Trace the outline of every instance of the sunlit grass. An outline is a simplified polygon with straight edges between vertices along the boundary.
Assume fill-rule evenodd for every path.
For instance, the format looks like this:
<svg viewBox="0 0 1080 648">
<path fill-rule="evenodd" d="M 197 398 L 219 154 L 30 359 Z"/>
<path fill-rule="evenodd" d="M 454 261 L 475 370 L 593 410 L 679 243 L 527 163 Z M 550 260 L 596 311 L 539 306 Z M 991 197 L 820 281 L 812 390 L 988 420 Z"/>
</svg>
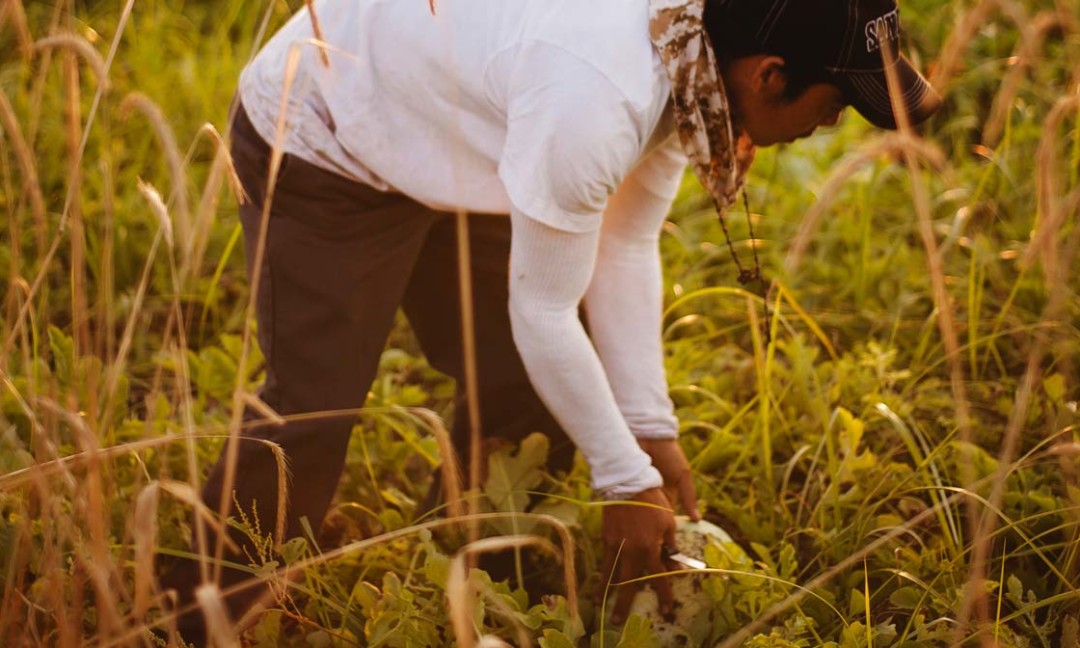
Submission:
<svg viewBox="0 0 1080 648">
<path fill-rule="evenodd" d="M 711 564 L 709 642 L 732 646 L 1071 645 L 1080 634 L 1080 501 L 1076 358 L 1080 357 L 1080 226 L 1080 7 L 1075 0 L 942 3 L 913 0 L 903 5 L 912 47 L 948 99 L 942 113 L 920 132 L 875 133 L 855 115 L 817 139 L 761 153 L 750 182 L 754 243 L 739 212 L 730 221 L 739 251 L 756 245 L 770 279 L 771 345 L 760 335 L 761 297 L 739 289 L 714 216 L 689 175 L 665 231 L 667 368 L 706 517 L 722 524 L 755 561 L 749 571 Z M 253 394 L 260 371 L 234 208 L 240 189 L 223 143 L 235 79 L 259 41 L 305 2 L 151 2 L 139 3 L 2 3 L 0 28 L 0 209 L 5 215 L 0 260 L 5 295 L 0 316 L 0 645 L 145 645 L 147 624 L 172 623 L 152 568 L 155 556 L 185 556 L 193 539 L 221 522 L 197 497 L 203 473 L 240 427 L 241 406 L 278 416 Z M 269 540 L 245 568 L 274 582 L 269 610 L 229 619 L 214 581 L 223 550 L 199 556 L 208 582 L 196 599 L 218 644 L 231 645 L 238 631 L 255 644 L 339 645 L 458 644 L 578 645 L 590 636 L 615 646 L 621 631 L 599 617 L 608 585 L 597 571 L 599 517 L 581 463 L 565 478 L 507 469 L 516 459 L 507 448 L 456 467 L 446 429 L 454 391 L 424 362 L 404 323 L 394 333 L 366 409 L 360 410 L 345 477 L 325 528 L 276 546 Z M 506 583 L 466 569 L 475 553 L 530 547 Z M 558 595 L 541 600 L 520 589 L 525 565 L 563 583 Z M 441 461 L 445 509 L 422 506 Z M 278 519 L 236 521 L 264 540 L 282 525 Z M 640 641 L 649 628 L 628 623 L 624 641 Z M 525 491 L 533 495 L 528 512 L 510 508 Z"/>
</svg>

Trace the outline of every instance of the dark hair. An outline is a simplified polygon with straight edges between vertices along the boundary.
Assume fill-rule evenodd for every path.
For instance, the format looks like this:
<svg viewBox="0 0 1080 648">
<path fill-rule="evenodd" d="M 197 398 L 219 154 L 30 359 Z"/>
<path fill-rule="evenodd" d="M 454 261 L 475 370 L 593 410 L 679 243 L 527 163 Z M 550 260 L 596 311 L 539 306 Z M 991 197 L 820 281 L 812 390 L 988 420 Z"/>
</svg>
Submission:
<svg viewBox="0 0 1080 648">
<path fill-rule="evenodd" d="M 761 54 L 779 56 L 785 60 L 784 70 L 786 81 L 784 98 L 790 101 L 800 97 L 811 85 L 830 81 L 824 65 L 784 46 L 786 39 L 778 38 L 775 43 L 765 44 L 758 39 L 758 27 L 765 18 L 761 13 L 772 4 L 754 0 L 706 0 L 703 20 L 706 33 L 711 42 L 718 61 L 722 65 L 736 59 Z"/>
</svg>

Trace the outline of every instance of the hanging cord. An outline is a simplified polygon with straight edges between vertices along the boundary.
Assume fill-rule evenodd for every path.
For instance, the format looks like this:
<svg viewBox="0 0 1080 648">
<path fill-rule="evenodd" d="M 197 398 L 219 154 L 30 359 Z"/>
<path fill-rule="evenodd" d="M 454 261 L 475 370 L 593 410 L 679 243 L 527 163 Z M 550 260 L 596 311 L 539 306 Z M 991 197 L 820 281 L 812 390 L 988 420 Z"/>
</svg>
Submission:
<svg viewBox="0 0 1080 648">
<path fill-rule="evenodd" d="M 770 289 L 762 271 L 757 249 L 757 241 L 753 227 L 747 192 L 744 187 L 742 194 L 743 203 L 748 226 L 750 241 L 754 264 L 753 269 L 744 268 L 732 242 L 723 210 L 717 204 L 717 213 L 719 222 L 723 231 L 730 255 L 735 264 L 738 271 L 738 280 L 740 284 L 745 286 L 754 281 L 759 282 L 760 292 L 762 299 L 764 317 L 761 323 L 762 334 L 766 347 L 771 343 L 771 316 L 768 302 Z"/>
</svg>

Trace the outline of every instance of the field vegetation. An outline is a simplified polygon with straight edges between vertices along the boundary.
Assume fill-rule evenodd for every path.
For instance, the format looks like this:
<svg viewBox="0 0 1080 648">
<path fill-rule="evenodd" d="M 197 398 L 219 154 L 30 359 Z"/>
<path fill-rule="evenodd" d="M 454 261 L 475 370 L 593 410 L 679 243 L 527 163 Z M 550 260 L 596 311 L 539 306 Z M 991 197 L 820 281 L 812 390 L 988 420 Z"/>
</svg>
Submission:
<svg viewBox="0 0 1080 648">
<path fill-rule="evenodd" d="M 1080 337 L 1080 3 L 1076 0 L 908 0 L 903 3 L 908 50 L 946 97 L 944 109 L 917 132 L 878 133 L 854 114 L 810 141 L 760 152 L 749 182 L 749 215 L 736 208 L 727 224 L 743 260 L 756 248 L 772 286 L 767 297 L 738 284 L 714 210 L 689 174 L 662 237 L 666 279 L 665 339 L 669 379 L 706 517 L 729 531 L 742 553 L 711 550 L 699 583 L 713 604 L 684 635 L 699 645 L 770 647 L 973 646 L 1037 647 L 1080 646 L 1080 432 L 1078 424 Z M 197 526 L 219 524 L 197 500 L 198 487 L 245 405 L 256 405 L 262 365 L 253 337 L 233 178 L 222 141 L 237 75 L 260 42 L 304 3 L 299 0 L 160 0 L 0 2 L 0 342 L 0 646 L 155 645 L 147 624 L 170 624 L 153 569 L 155 558 L 183 555 Z M 366 408 L 359 413 L 343 482 L 325 528 L 250 556 L 251 571 L 275 577 L 277 598 L 270 609 L 245 620 L 228 619 L 212 586 L 200 600 L 219 645 L 438 645 L 660 646 L 650 621 L 634 616 L 620 629 L 603 620 L 610 587 L 598 577 L 600 507 L 591 496 L 584 464 L 559 477 L 543 473 L 544 438 L 492 452 L 479 485 L 462 484 L 469 524 L 462 524 L 460 505 L 428 512 L 423 505 L 444 452 L 440 441 L 454 405 L 452 383 L 428 367 L 403 320 L 390 341 Z M 516 562 L 508 579 L 468 568 L 477 554 L 511 550 Z M 273 533 L 275 520 L 236 519 L 255 538 Z M 520 585 L 534 571 L 555 587 L 528 591 Z"/>
</svg>

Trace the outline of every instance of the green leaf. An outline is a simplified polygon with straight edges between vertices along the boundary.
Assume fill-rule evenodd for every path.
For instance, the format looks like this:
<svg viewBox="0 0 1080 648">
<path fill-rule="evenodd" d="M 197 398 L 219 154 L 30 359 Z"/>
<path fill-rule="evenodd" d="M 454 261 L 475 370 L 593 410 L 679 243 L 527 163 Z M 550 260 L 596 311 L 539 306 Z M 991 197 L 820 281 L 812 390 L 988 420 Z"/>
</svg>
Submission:
<svg viewBox="0 0 1080 648">
<path fill-rule="evenodd" d="M 534 606 L 529 612 L 537 614 L 545 623 L 553 626 L 563 634 L 575 641 L 583 636 L 585 632 L 581 617 L 574 617 L 570 612 L 565 597 L 556 595 L 547 595 L 542 597 L 542 603 Z M 588 609 L 589 601 L 582 601 L 582 606 Z"/>
<path fill-rule="evenodd" d="M 381 596 L 381 593 L 375 585 L 367 581 L 360 580 L 355 583 L 352 592 L 352 599 L 356 601 L 365 614 L 370 615 L 372 611 L 378 603 Z"/>
<path fill-rule="evenodd" d="M 790 641 L 782 636 L 778 630 L 774 629 L 769 635 L 759 634 L 755 636 L 745 644 L 746 648 L 803 648 L 803 645 Z"/>
<path fill-rule="evenodd" d="M 789 543 L 784 543 L 779 554 L 779 561 L 778 576 L 785 579 L 789 580 L 793 579 L 798 569 L 798 562 L 795 547 Z"/>
<path fill-rule="evenodd" d="M 538 642 L 541 648 L 576 648 L 575 643 L 564 634 L 553 629 L 546 629 Z"/>
<path fill-rule="evenodd" d="M 269 610 L 260 616 L 256 625 L 250 632 L 255 645 L 279 645 L 280 628 L 282 615 L 280 611 Z"/>
<path fill-rule="evenodd" d="M 235 360 L 219 348 L 212 347 L 201 350 L 195 374 L 195 378 L 200 389 L 222 402 L 228 402 L 235 387 L 236 375 L 238 368 Z"/>
<path fill-rule="evenodd" d="M 620 633 L 608 627 L 602 633 L 598 632 L 594 634 L 590 637 L 590 648 L 599 648 L 604 647 L 609 648 L 616 645 L 620 640 Z"/>
<path fill-rule="evenodd" d="M 529 594 L 524 588 L 519 586 L 512 591 L 507 595 L 512 599 L 517 610 L 527 610 L 529 603 Z"/>
<path fill-rule="evenodd" d="M 897 515 L 891 513 L 876 515 L 875 525 L 876 523 L 876 530 L 891 530 L 904 524 L 904 519 Z"/>
<path fill-rule="evenodd" d="M 850 456 L 854 456 L 860 443 L 864 430 L 864 424 L 849 411 L 842 407 L 838 407 L 837 412 L 843 429 L 840 436 L 841 445 L 841 449 L 844 454 Z"/>
<path fill-rule="evenodd" d="M 446 555 L 433 551 L 429 550 L 426 554 L 423 570 L 426 577 L 433 583 L 442 589 L 445 589 L 449 577 L 451 561 Z"/>
<path fill-rule="evenodd" d="M 4 474 L 28 467 L 36 463 L 34 456 L 26 450 L 24 445 L 18 436 L 15 426 L 7 426 L 0 431 L 0 474 Z"/>
<path fill-rule="evenodd" d="M 874 644 L 879 645 L 892 645 L 896 637 L 897 633 L 895 624 L 891 623 L 880 623 L 873 626 L 872 633 Z"/>
<path fill-rule="evenodd" d="M 624 625 L 621 636 L 616 648 L 661 648 L 660 641 L 653 629 L 650 620 L 632 613 Z"/>
<path fill-rule="evenodd" d="M 1043 380 L 1043 387 L 1049 399 L 1053 402 L 1060 402 L 1064 399 L 1066 392 L 1065 378 L 1061 373 L 1056 373 Z"/>
<path fill-rule="evenodd" d="M 871 648 L 866 641 L 866 628 L 863 623 L 856 621 L 842 631 L 839 644 L 841 648 Z"/>
<path fill-rule="evenodd" d="M 863 592 L 857 588 L 850 591 L 849 596 L 848 614 L 852 616 L 861 616 L 865 615 L 865 600 Z"/>
<path fill-rule="evenodd" d="M 1017 607 L 1023 607 L 1023 583 L 1016 575 L 1010 575 L 1007 580 L 1007 591 L 1006 598 Z"/>
<path fill-rule="evenodd" d="M 400 509 L 415 506 L 415 501 L 399 489 L 392 486 L 388 486 L 379 492 L 385 502 Z"/>
<path fill-rule="evenodd" d="M 306 539 L 302 537 L 297 537 L 289 540 L 282 544 L 280 551 L 282 558 L 286 564 L 292 564 L 297 562 L 307 555 L 308 551 L 308 544 Z"/>
<path fill-rule="evenodd" d="M 400 579 L 394 572 L 388 572 L 384 575 L 383 582 L 383 591 L 388 595 L 396 598 L 402 596 L 403 592 L 402 584 Z"/>
<path fill-rule="evenodd" d="M 400 512 L 396 509 L 388 508 L 379 513 L 377 517 L 379 521 L 387 531 L 392 531 L 405 527 L 405 521 Z"/>
<path fill-rule="evenodd" d="M 50 325 L 48 329 L 48 337 L 57 379 L 64 385 L 69 385 L 72 379 L 74 360 L 74 344 L 72 339 L 66 335 L 57 327 Z"/>
<path fill-rule="evenodd" d="M 581 511 L 581 505 L 573 502 L 562 499 L 549 498 L 534 506 L 531 512 L 537 514 L 549 515 L 559 520 L 572 527 L 576 527 L 580 526 Z"/>
<path fill-rule="evenodd" d="M 548 439 L 543 434 L 533 433 L 522 441 L 516 453 L 507 448 L 502 448 L 490 454 L 488 458 L 488 477 L 484 485 L 484 491 L 496 510 L 510 512 L 523 512 L 528 504 L 529 498 L 527 491 L 533 490 L 543 482 L 542 467 L 546 464 L 549 447 Z"/>
<path fill-rule="evenodd" d="M 890 596 L 890 601 L 895 607 L 906 609 L 914 609 L 919 606 L 922 599 L 922 593 L 914 587 L 908 586 L 896 589 Z"/>
</svg>

